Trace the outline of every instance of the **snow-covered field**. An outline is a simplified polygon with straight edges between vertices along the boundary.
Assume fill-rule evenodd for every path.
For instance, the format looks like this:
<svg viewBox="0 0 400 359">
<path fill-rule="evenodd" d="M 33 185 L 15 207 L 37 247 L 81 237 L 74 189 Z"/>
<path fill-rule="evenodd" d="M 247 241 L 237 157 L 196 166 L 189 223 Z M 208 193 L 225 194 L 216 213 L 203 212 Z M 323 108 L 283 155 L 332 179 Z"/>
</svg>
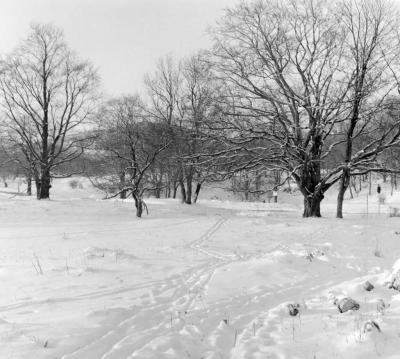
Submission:
<svg viewBox="0 0 400 359">
<path fill-rule="evenodd" d="M 135 218 L 132 201 L 100 201 L 101 195 L 86 187 L 71 189 L 65 181 L 54 184 L 52 201 L 40 201 L 12 193 L 13 187 L 0 191 L 0 275 L 1 285 L 0 308 L 0 358 L 60 358 L 64 359 L 181 358 L 211 359 L 230 358 L 400 358 L 400 292 L 386 286 L 393 265 L 400 257 L 400 218 L 388 218 L 385 204 L 378 208 L 376 196 L 370 196 L 367 217 L 365 193 L 345 203 L 345 220 L 334 219 L 334 196 L 327 197 L 322 208 L 324 219 L 301 219 L 301 197 L 287 195 L 277 204 L 203 200 L 195 206 L 184 206 L 173 200 L 148 200 L 150 215 L 139 220 Z M 354 298 L 360 305 L 360 310 L 341 313 L 333 303 L 344 296 Z M 288 303 L 300 304 L 299 314 L 293 317 L 288 314 Z M 370 293 L 362 288 L 367 279 L 376 287 Z"/>
</svg>

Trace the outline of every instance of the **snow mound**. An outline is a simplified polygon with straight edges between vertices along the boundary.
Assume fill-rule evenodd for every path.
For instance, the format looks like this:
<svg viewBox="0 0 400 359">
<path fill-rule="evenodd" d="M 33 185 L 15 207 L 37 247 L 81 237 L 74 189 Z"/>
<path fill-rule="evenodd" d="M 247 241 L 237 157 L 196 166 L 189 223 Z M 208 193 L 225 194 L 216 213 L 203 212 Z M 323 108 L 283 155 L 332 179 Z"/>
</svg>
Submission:
<svg viewBox="0 0 400 359">
<path fill-rule="evenodd" d="M 98 259 L 103 258 L 112 259 L 113 261 L 122 260 L 136 260 L 139 258 L 131 254 L 127 253 L 121 249 L 113 249 L 94 247 L 87 247 L 83 252 L 85 257 L 90 260 L 91 259 Z"/>
</svg>

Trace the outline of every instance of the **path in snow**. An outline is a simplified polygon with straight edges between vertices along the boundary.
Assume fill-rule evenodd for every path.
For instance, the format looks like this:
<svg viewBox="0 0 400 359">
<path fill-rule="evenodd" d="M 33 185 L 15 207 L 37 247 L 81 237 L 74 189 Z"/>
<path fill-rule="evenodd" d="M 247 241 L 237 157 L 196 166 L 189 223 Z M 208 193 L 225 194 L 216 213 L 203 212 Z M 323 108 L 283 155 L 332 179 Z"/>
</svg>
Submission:
<svg viewBox="0 0 400 359">
<path fill-rule="evenodd" d="M 0 202 L 3 224 L 0 236 L 0 272 L 4 293 L 0 301 L 0 357 L 9 358 L 117 359 L 128 358 L 349 358 L 374 358 L 378 354 L 387 359 L 399 349 L 397 323 L 400 316 L 400 302 L 395 293 L 382 287 L 382 277 L 400 255 L 399 236 L 400 225 L 396 218 L 351 216 L 342 221 L 331 218 L 303 220 L 294 207 L 256 204 L 234 204 L 213 202 L 185 208 L 184 214 L 179 203 L 165 201 L 151 204 L 151 215 L 139 221 L 133 218 L 132 204 L 123 202 L 99 202 L 91 200 L 42 202 L 8 199 Z M 361 303 L 360 313 L 339 314 L 332 302 L 336 294 L 350 295 Z M 372 318 L 380 323 L 383 335 L 374 337 L 360 331 L 363 323 Z M 295 301 L 302 305 L 301 316 L 294 318 L 288 316 L 285 305 Z M 383 316 L 376 311 L 376 302 L 380 297 L 391 305 Z M 359 289 L 366 279 L 373 281 L 377 288 L 370 294 Z M 41 263 L 44 275 L 38 275 L 33 268 L 35 257 Z M 377 248 L 382 255 L 376 257 Z"/>
</svg>

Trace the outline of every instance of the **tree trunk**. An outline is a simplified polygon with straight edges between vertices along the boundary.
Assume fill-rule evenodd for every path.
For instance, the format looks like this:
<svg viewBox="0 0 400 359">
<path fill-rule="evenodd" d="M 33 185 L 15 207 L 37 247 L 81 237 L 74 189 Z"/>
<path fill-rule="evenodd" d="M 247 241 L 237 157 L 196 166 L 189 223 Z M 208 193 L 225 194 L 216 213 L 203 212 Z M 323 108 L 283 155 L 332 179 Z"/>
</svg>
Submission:
<svg viewBox="0 0 400 359">
<path fill-rule="evenodd" d="M 345 170 L 344 170 L 341 177 L 339 185 L 339 190 L 337 200 L 337 210 L 336 217 L 339 218 L 343 218 L 343 206 L 344 196 L 346 191 L 349 186 L 350 182 L 350 175 L 349 171 Z"/>
<path fill-rule="evenodd" d="M 179 183 L 178 181 L 174 181 L 173 184 L 173 199 L 176 199 L 178 187 L 179 187 Z"/>
<path fill-rule="evenodd" d="M 302 168 L 300 174 L 295 177 L 298 186 L 304 197 L 304 206 L 303 217 L 321 217 L 320 204 L 324 197 L 324 192 L 329 188 L 321 185 L 321 169 L 320 162 L 316 161 L 312 162 L 306 162 Z M 319 140 L 317 138 L 315 145 L 316 147 L 314 156 L 319 159 L 318 149 L 319 147 L 318 142 Z"/>
<path fill-rule="evenodd" d="M 304 209 L 303 216 L 304 218 L 313 217 L 321 217 L 320 206 L 320 204 L 323 198 L 323 195 L 314 195 L 310 196 L 305 196 L 304 199 Z"/>
<path fill-rule="evenodd" d="M 40 188 L 39 199 L 48 199 L 51 186 L 51 181 L 50 172 L 48 169 L 44 169 L 46 170 L 43 170 L 40 180 Z"/>
<path fill-rule="evenodd" d="M 37 199 L 40 199 L 40 188 L 41 186 L 39 177 L 36 177 L 35 175 L 35 179 L 36 195 Z"/>
<path fill-rule="evenodd" d="M 190 175 L 188 175 L 186 179 L 186 198 L 185 203 L 190 205 L 191 203 L 192 205 L 192 176 Z"/>
<path fill-rule="evenodd" d="M 181 193 L 182 199 L 181 197 L 181 202 L 184 203 L 186 202 L 186 191 L 183 179 L 181 178 L 179 180 L 179 184 L 181 189 Z"/>
<path fill-rule="evenodd" d="M 122 188 L 123 189 L 125 187 L 125 171 L 122 171 L 120 175 L 120 185 Z M 127 191 L 126 190 L 122 190 L 121 192 L 120 195 L 120 199 L 126 199 L 127 195 Z"/>
<path fill-rule="evenodd" d="M 141 218 L 143 213 L 143 202 L 142 198 L 141 198 L 136 194 L 132 194 L 135 201 L 136 212 L 136 216 L 139 218 Z"/>
<path fill-rule="evenodd" d="M 194 201 L 192 202 L 197 203 L 198 197 L 201 189 L 202 183 L 200 182 L 198 183 L 197 183 L 195 191 Z"/>
<path fill-rule="evenodd" d="M 371 171 L 368 175 L 368 181 L 369 191 L 369 195 L 372 195 L 372 182 L 371 175 L 372 177 L 372 173 Z"/>
<path fill-rule="evenodd" d="M 32 178 L 29 174 L 29 177 L 28 175 L 26 179 L 27 181 L 27 195 L 30 196 L 32 195 Z"/>
<path fill-rule="evenodd" d="M 391 187 L 391 196 L 393 196 L 394 186 L 394 177 L 392 173 L 390 177 Z"/>
</svg>

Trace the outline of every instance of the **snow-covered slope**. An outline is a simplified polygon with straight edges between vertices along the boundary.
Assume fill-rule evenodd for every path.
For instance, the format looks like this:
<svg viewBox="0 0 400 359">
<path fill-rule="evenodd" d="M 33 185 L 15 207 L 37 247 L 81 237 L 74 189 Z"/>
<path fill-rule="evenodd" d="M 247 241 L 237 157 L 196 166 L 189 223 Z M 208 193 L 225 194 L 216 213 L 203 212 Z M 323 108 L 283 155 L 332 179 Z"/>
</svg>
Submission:
<svg viewBox="0 0 400 359">
<path fill-rule="evenodd" d="M 100 201 L 101 195 L 82 179 L 82 186 L 71 189 L 68 179 L 54 184 L 54 195 L 50 201 L 38 201 L 15 193 L 15 186 L 0 191 L 0 276 L 1 284 L 0 309 L 0 358 L 61 358 L 65 359 L 178 358 L 398 358 L 400 350 L 400 292 L 388 288 L 393 264 L 400 258 L 400 218 L 388 218 L 386 205 L 378 206 L 376 195 L 369 197 L 367 217 L 365 193 L 345 202 L 345 220 L 334 219 L 334 194 L 324 200 L 322 219 L 302 219 L 300 196 L 281 196 L 279 204 L 234 202 L 203 198 L 196 206 L 184 206 L 175 200 L 148 200 L 150 215 L 139 220 L 135 218 L 132 201 Z M 340 313 L 333 301 L 349 296 L 360 304 L 360 310 Z M 299 305 L 299 314 L 291 317 L 286 306 L 290 303 Z M 368 280 L 375 286 L 369 293 L 362 286 Z"/>
</svg>

